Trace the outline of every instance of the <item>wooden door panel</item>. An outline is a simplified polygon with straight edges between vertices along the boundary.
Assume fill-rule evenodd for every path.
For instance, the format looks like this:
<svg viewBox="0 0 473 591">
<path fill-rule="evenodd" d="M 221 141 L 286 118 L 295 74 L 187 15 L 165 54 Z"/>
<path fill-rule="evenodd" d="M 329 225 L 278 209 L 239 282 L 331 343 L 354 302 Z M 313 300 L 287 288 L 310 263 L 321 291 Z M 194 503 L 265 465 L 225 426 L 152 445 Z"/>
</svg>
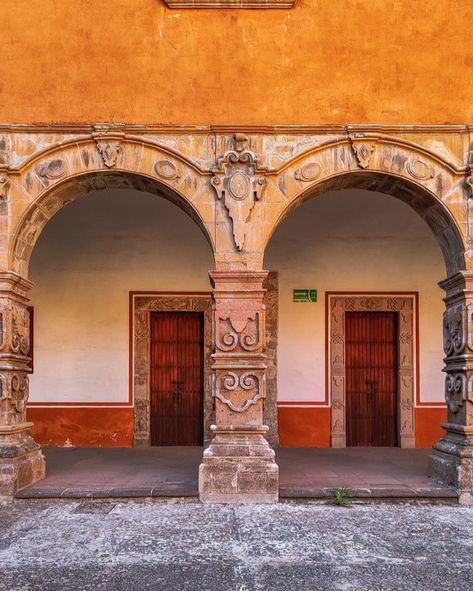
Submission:
<svg viewBox="0 0 473 591">
<path fill-rule="evenodd" d="M 202 445 L 203 431 L 203 318 L 200 313 L 177 312 L 153 312 L 151 316 L 151 435 L 152 445 Z"/>
<path fill-rule="evenodd" d="M 397 314 L 389 312 L 350 312 L 345 314 L 346 358 L 346 402 L 347 446 L 397 446 Z"/>
</svg>

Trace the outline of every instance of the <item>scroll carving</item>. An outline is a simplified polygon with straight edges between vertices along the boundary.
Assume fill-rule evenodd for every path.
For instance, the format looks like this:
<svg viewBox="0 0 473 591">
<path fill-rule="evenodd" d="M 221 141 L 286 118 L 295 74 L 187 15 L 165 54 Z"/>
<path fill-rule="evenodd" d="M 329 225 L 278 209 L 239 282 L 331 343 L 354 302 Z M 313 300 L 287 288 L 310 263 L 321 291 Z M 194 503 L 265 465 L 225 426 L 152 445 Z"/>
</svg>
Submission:
<svg viewBox="0 0 473 591">
<path fill-rule="evenodd" d="M 256 374 L 249 372 L 242 373 L 239 377 L 237 373 L 230 371 L 219 378 L 219 386 L 214 396 L 234 412 L 239 413 L 243 413 L 251 406 L 257 403 L 260 399 L 264 397 L 259 386 L 259 378 Z M 224 395 L 222 391 L 233 392 L 238 390 L 242 390 L 246 392 L 250 392 L 254 391 L 254 395 L 250 398 L 248 398 L 240 405 L 236 404 L 229 398 Z"/>
<path fill-rule="evenodd" d="M 223 312 L 217 313 L 217 335 L 216 346 L 220 351 L 229 352 L 236 350 L 239 346 L 242 350 L 249 352 L 254 352 L 262 349 L 263 345 L 261 326 L 261 319 L 260 312 L 256 311 L 252 313 L 244 310 L 240 311 Z"/>
<path fill-rule="evenodd" d="M 256 202 L 261 199 L 266 185 L 266 178 L 261 174 L 263 170 L 258 165 L 258 160 L 255 153 L 246 148 L 248 138 L 242 134 L 235 134 L 234 139 L 235 149 L 227 151 L 223 156 L 219 158 L 210 182 L 214 188 L 218 199 L 222 201 L 227 211 L 232 224 L 234 241 L 237 250 L 241 251 L 244 247 L 247 231 L 247 223 Z"/>
<path fill-rule="evenodd" d="M 467 316 L 466 309 L 462 304 L 448 309 L 444 313 L 443 321 L 444 351 L 446 356 L 457 355 L 461 354 L 465 349 L 467 342 Z"/>
<path fill-rule="evenodd" d="M 0 401 L 6 402 L 9 407 L 16 413 L 21 413 L 25 410 L 29 395 L 29 387 L 28 378 L 25 373 L 15 372 L 8 376 L 6 375 L 0 375 L 0 383 L 1 387 L 0 394 Z"/>
<path fill-rule="evenodd" d="M 449 410 L 453 413 L 457 413 L 463 405 L 466 400 L 468 400 L 467 383 L 466 375 L 461 374 L 451 374 L 446 376 L 445 387 L 445 397 Z"/>
</svg>

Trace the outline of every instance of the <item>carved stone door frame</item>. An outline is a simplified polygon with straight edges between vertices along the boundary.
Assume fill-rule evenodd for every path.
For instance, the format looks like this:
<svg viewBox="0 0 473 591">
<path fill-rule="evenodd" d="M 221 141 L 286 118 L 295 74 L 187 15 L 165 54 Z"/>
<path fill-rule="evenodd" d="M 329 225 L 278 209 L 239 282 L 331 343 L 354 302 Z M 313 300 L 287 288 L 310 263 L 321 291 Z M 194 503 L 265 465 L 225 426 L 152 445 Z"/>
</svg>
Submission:
<svg viewBox="0 0 473 591">
<path fill-rule="evenodd" d="M 150 351 L 151 347 L 150 318 L 151 313 L 156 311 L 189 312 L 202 312 L 204 316 L 204 383 L 203 387 L 204 407 L 203 411 L 204 423 L 204 444 L 208 443 L 212 437 L 210 427 L 213 421 L 214 409 L 212 394 L 212 379 L 211 364 L 212 342 L 212 303 L 210 293 L 200 292 L 189 293 L 157 292 L 130 292 L 130 326 L 131 330 L 130 357 L 130 385 L 132 389 L 134 409 L 134 447 L 149 447 L 151 443 L 150 410 Z"/>
<path fill-rule="evenodd" d="M 330 394 L 331 416 L 331 446 L 337 448 L 346 448 L 346 398 L 345 313 L 366 311 L 397 312 L 399 317 L 398 326 L 398 426 L 400 448 L 415 448 L 415 406 L 418 370 L 417 365 L 417 324 L 418 294 L 414 292 L 408 293 L 366 293 L 326 292 L 327 325 L 327 383 Z"/>
</svg>

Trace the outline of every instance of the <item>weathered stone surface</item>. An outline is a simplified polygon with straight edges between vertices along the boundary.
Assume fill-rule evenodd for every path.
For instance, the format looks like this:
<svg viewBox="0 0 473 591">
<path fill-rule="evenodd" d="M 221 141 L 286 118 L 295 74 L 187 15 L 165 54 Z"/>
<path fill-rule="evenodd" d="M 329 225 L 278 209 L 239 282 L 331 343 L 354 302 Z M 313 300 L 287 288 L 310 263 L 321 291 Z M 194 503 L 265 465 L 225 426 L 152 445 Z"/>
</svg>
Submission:
<svg viewBox="0 0 473 591">
<path fill-rule="evenodd" d="M 399 506 L 358 506 L 348 509 L 320 505 L 282 504 L 274 506 L 209 506 L 192 503 L 175 504 L 143 503 L 66 502 L 53 504 L 43 501 L 29 502 L 21 501 L 0 509 L 0 588 L 12 591 L 94 590 L 124 591 L 138 587 L 143 590 L 270 591 L 292 589 L 299 591 L 357 591 L 361 590 L 394 591 L 470 591 L 473 574 L 471 547 L 473 540 L 473 510 L 459 507 Z"/>
</svg>

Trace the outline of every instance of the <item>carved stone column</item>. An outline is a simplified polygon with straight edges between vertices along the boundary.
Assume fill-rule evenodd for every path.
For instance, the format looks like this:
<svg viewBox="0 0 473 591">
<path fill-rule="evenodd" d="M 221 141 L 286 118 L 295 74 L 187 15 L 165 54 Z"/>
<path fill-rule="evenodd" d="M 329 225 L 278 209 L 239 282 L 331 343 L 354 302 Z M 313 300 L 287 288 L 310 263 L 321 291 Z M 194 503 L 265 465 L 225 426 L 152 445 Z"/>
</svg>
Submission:
<svg viewBox="0 0 473 591">
<path fill-rule="evenodd" d="M 27 369 L 29 358 L 29 317 L 27 309 L 27 294 L 33 284 L 13 273 L 5 272 L 0 274 L 0 498 L 10 498 L 20 489 L 39 480 L 45 476 L 45 462 L 40 447 L 28 433 L 32 423 L 26 422 L 26 404 L 29 396 Z"/>
<path fill-rule="evenodd" d="M 443 325 L 446 381 L 445 386 L 445 397 L 448 407 L 448 422 L 441 426 L 447 433 L 433 448 L 429 469 L 429 475 L 458 488 L 460 504 L 473 505 L 473 298 L 473 273 L 461 272 L 443 281 L 440 285 L 446 292 L 446 309 Z"/>
<path fill-rule="evenodd" d="M 205 451 L 199 474 L 200 499 L 205 502 L 228 503 L 265 503 L 277 501 L 279 484 L 278 471 L 274 453 L 265 437 L 268 428 L 263 425 L 263 408 L 266 391 L 265 374 L 265 308 L 263 302 L 264 291 L 263 284 L 268 272 L 235 271 L 231 272 L 214 271 L 210 273 L 213 290 L 213 340 L 214 344 L 213 363 L 213 391 L 216 415 L 216 424 L 211 426 L 215 437 Z"/>
</svg>

